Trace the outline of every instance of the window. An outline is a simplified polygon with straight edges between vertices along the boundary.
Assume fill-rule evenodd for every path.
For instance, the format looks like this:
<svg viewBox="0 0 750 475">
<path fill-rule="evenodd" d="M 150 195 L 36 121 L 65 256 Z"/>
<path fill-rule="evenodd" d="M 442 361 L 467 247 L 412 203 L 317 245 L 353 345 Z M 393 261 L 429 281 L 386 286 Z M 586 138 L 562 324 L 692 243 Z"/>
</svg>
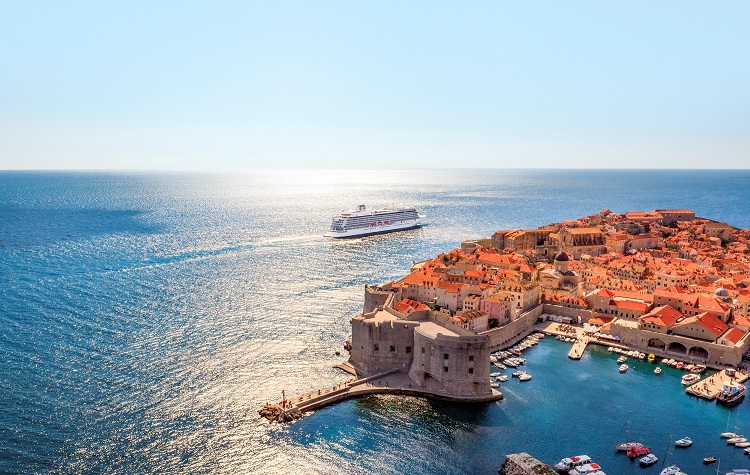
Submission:
<svg viewBox="0 0 750 475">
<path fill-rule="evenodd" d="M 468 358 L 468 359 L 471 363 L 474 359 L 474 356 L 472 355 L 471 354 Z"/>
<path fill-rule="evenodd" d="M 405 349 L 405 350 L 407 354 L 410 353 L 411 353 L 412 349 L 411 347 L 407 346 Z"/>
<path fill-rule="evenodd" d="M 373 351 L 379 351 L 379 347 L 378 344 L 374 344 L 373 347 Z"/>
<path fill-rule="evenodd" d="M 448 367 L 443 367 L 444 374 L 445 373 L 449 372 L 448 371 Z"/>
<path fill-rule="evenodd" d="M 445 353 L 447 354 L 444 354 L 444 358 L 445 360 L 449 359 L 449 354 Z"/>
<path fill-rule="evenodd" d="M 469 368 L 468 371 L 469 374 L 473 374 L 474 370 L 474 368 Z"/>
<path fill-rule="evenodd" d="M 390 345 L 390 350 L 391 352 L 395 352 L 396 350 L 396 349 L 395 345 Z"/>
<path fill-rule="evenodd" d="M 421 353 L 423 354 L 425 353 L 425 349 L 423 346 L 421 349 Z"/>
</svg>

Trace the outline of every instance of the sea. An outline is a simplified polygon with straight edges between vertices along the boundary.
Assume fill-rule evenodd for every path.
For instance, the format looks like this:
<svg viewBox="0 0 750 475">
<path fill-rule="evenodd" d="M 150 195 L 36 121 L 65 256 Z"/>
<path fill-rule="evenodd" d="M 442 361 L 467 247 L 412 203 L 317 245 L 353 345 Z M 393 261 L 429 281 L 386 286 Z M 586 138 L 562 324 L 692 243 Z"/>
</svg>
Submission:
<svg viewBox="0 0 750 475">
<path fill-rule="evenodd" d="M 609 210 L 616 212 L 688 207 L 699 215 L 750 229 L 750 170 L 394 170 L 279 170 L 206 173 L 104 172 L 0 172 L 0 473 L 109 474 L 496 474 L 508 453 L 526 452 L 551 465 L 566 456 L 588 454 L 609 474 L 657 474 L 665 458 L 690 474 L 716 474 L 718 464 L 702 465 L 704 456 L 720 458 L 720 474 L 732 468 L 750 468 L 750 457 L 718 437 L 726 429 L 750 435 L 750 403 L 746 401 L 731 409 L 685 395 L 678 370 L 667 369 L 657 377 L 648 362 L 633 362 L 626 373 L 618 373 L 614 355 L 592 346 L 579 362 L 567 359 L 568 344 L 549 337 L 525 354 L 532 381 L 522 383 L 514 378 L 500 386 L 505 400 L 483 404 L 456 404 L 409 397 L 375 396 L 347 401 L 310 413 L 292 425 L 270 424 L 256 413 L 263 404 L 347 380 L 350 376 L 332 367 L 346 359 L 343 344 L 350 336 L 350 318 L 362 310 L 364 286 L 403 277 L 413 263 L 458 247 L 462 240 L 490 237 L 497 229 L 529 228 Z M 377 207 L 401 204 L 418 207 L 426 225 L 416 230 L 349 240 L 323 238 L 334 214 L 360 204 Z M 643 469 L 613 447 L 626 439 L 645 442 L 660 459 L 656 465 Z M 688 435 L 694 446 L 677 450 L 671 441 Z"/>
</svg>

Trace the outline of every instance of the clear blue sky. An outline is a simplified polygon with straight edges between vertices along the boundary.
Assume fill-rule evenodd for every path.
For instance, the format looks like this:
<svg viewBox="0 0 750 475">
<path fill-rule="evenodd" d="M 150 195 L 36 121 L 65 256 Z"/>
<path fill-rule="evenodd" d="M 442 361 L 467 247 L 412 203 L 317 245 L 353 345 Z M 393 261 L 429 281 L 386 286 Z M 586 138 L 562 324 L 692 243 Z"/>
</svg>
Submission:
<svg viewBox="0 0 750 475">
<path fill-rule="evenodd" d="M 0 8 L 0 169 L 235 169 L 291 167 L 376 168 L 468 167 L 749 168 L 750 156 L 750 1 L 608 1 L 372 2 L 84 2 L 5 1 Z"/>
</svg>

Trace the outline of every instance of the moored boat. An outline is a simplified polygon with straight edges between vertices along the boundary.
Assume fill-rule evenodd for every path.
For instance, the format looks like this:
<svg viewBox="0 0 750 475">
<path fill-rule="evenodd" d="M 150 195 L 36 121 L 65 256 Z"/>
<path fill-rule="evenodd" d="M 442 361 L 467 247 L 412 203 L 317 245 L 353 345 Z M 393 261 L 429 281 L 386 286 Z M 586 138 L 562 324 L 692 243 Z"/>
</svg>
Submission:
<svg viewBox="0 0 750 475">
<path fill-rule="evenodd" d="M 625 356 L 621 356 L 617 359 L 617 363 L 620 364 L 624 364 L 627 359 L 627 357 Z"/>
<path fill-rule="evenodd" d="M 716 462 L 716 457 L 712 456 L 711 456 L 703 458 L 703 463 L 706 464 L 710 464 Z"/>
<path fill-rule="evenodd" d="M 568 472 L 573 469 L 592 462 L 592 459 L 587 455 L 578 455 L 580 456 L 575 456 L 564 458 L 561 461 L 554 465 L 554 468 L 559 471 Z"/>
<path fill-rule="evenodd" d="M 733 445 L 737 448 L 745 448 L 750 447 L 750 442 L 738 442 L 740 443 L 736 443 Z"/>
<path fill-rule="evenodd" d="M 724 382 L 716 397 L 717 402 L 730 406 L 736 405 L 744 398 L 746 390 L 746 386 L 731 380 Z"/>
<path fill-rule="evenodd" d="M 648 466 L 655 464 L 658 460 L 657 456 L 651 453 L 649 454 L 644 456 L 639 459 L 639 462 L 641 465 Z"/>
<path fill-rule="evenodd" d="M 532 379 L 532 377 L 529 373 L 525 373 L 519 376 L 519 381 L 528 381 Z"/>
<path fill-rule="evenodd" d="M 678 369 L 682 369 L 684 365 L 684 363 L 680 361 L 681 362 L 677 362 L 675 366 Z"/>
<path fill-rule="evenodd" d="M 658 375 L 662 373 L 662 371 L 661 367 L 656 367 L 654 370 L 654 374 Z"/>
<path fill-rule="evenodd" d="M 700 379 L 700 376 L 694 373 L 690 373 L 685 375 L 681 378 L 682 385 L 690 385 L 696 382 Z"/>
<path fill-rule="evenodd" d="M 671 465 L 661 470 L 660 475 L 675 475 L 679 473 L 681 468 L 677 465 Z"/>
<path fill-rule="evenodd" d="M 655 355 L 653 354 L 649 354 L 648 357 L 648 362 L 653 363 L 655 360 Z"/>
<path fill-rule="evenodd" d="M 629 367 L 627 364 L 623 364 L 618 368 L 621 373 L 623 373 L 627 371 Z"/>
<path fill-rule="evenodd" d="M 627 456 L 630 458 L 635 458 L 643 456 L 651 453 L 651 448 L 641 445 L 640 447 L 632 447 L 628 449 Z"/>
<path fill-rule="evenodd" d="M 703 373 L 707 369 L 706 365 L 700 364 L 696 364 L 698 365 L 694 365 L 694 366 L 690 371 L 694 373 Z"/>
<path fill-rule="evenodd" d="M 676 440 L 675 442 L 675 446 L 678 447 L 689 447 L 693 444 L 692 440 L 688 437 L 684 437 L 684 438 Z"/>
<path fill-rule="evenodd" d="M 727 445 L 734 445 L 738 443 L 742 443 L 747 442 L 747 438 L 740 436 L 732 438 L 728 439 L 727 440 Z"/>
<path fill-rule="evenodd" d="M 588 475 L 592 475 L 596 473 L 601 471 L 601 467 L 597 464 L 593 462 L 571 469 L 568 473 L 571 475 L 581 475 L 585 474 Z"/>
</svg>

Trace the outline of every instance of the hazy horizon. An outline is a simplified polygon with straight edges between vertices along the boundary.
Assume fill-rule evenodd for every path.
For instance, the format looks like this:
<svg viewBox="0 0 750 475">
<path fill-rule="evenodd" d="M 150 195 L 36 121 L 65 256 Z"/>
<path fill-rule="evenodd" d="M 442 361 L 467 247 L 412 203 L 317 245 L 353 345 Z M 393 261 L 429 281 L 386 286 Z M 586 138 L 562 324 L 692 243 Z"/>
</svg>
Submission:
<svg viewBox="0 0 750 475">
<path fill-rule="evenodd" d="M 547 1 L 530 3 L 482 2 L 468 6 L 434 2 L 366 4 L 285 2 L 271 4 L 224 1 L 207 6 L 178 3 L 72 4 L 41 2 L 8 4 L 0 21 L 0 52 L 3 58 L 0 91 L 0 170 L 116 170 L 191 171 L 275 169 L 422 169 L 426 168 L 551 169 L 744 169 L 750 161 L 750 64 L 745 60 L 750 31 L 746 26 L 750 4 L 738 1 L 713 5 L 695 1 L 682 2 L 607 4 L 590 1 L 570 5 Z"/>
</svg>

